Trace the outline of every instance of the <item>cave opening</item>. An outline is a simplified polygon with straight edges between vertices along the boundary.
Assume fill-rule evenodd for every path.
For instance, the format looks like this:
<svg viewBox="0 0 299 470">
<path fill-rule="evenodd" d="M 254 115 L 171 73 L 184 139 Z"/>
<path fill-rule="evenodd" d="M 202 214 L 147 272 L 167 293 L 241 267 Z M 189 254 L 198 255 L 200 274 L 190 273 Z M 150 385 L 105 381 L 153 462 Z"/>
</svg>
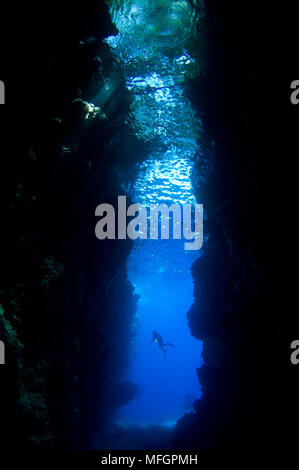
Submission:
<svg viewBox="0 0 299 470">
<path fill-rule="evenodd" d="M 193 301 L 193 285 L 190 269 L 191 264 L 198 253 L 186 253 L 182 247 L 182 242 L 175 240 L 160 240 L 146 241 L 140 240 L 135 243 L 128 261 L 128 275 L 139 298 L 135 322 L 133 326 L 135 335 L 133 341 L 131 362 L 126 379 L 136 383 L 139 391 L 136 397 L 118 411 L 118 421 L 123 425 L 137 425 L 141 426 L 156 425 L 172 427 L 184 413 L 192 411 L 193 402 L 201 397 L 201 390 L 195 370 L 202 364 L 201 354 L 202 344 L 191 336 L 187 323 L 186 314 Z M 157 331 L 165 340 L 176 347 L 165 347 L 166 351 L 165 355 L 155 342 L 151 342 L 153 331 Z"/>
<path fill-rule="evenodd" d="M 153 204 L 198 204 L 198 194 L 194 190 L 195 180 L 197 190 L 205 176 L 197 171 L 203 162 L 207 168 L 209 164 L 199 144 L 204 131 L 201 120 L 186 92 L 185 82 L 199 76 L 202 71 L 199 25 L 204 16 L 203 2 L 156 0 L 149 2 L 145 0 L 108 1 L 112 21 L 119 32 L 105 39 L 123 73 L 130 98 L 130 108 L 126 123 L 138 140 L 144 144 L 147 153 L 141 162 L 135 163 L 135 175 L 130 181 L 123 168 L 121 175 L 128 194 L 133 201 L 148 207 Z M 203 395 L 195 370 L 202 365 L 202 343 L 191 336 L 187 321 L 187 313 L 193 302 L 193 283 L 190 269 L 195 260 L 200 256 L 202 250 L 186 251 L 182 240 L 163 240 L 135 240 L 127 263 L 128 277 L 139 297 L 137 311 L 132 325 L 130 365 L 124 378 L 138 385 L 138 392 L 134 399 L 118 410 L 116 419 L 120 426 L 145 426 L 156 425 L 172 427 L 184 413 L 192 411 L 194 401 Z M 167 347 L 166 358 L 155 342 L 151 343 L 153 331 L 157 331 L 171 346 Z"/>
</svg>

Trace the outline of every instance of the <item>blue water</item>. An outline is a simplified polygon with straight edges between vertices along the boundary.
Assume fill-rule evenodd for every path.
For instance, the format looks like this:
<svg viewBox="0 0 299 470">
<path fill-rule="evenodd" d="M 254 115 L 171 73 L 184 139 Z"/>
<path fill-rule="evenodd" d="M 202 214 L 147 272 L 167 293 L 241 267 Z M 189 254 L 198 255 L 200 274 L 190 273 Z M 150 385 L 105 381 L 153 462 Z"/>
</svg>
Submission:
<svg viewBox="0 0 299 470">
<path fill-rule="evenodd" d="M 112 19 L 118 30 L 118 34 L 106 40 L 122 69 L 131 101 L 127 124 L 138 139 L 146 143 L 150 150 L 141 164 L 136 166 L 136 178 L 128 184 L 128 192 L 135 202 L 148 206 L 154 203 L 168 203 L 191 204 L 200 203 L 195 197 L 193 186 L 195 180 L 198 187 L 203 175 L 195 174 L 194 165 L 197 159 L 205 160 L 199 143 L 203 128 L 202 123 L 185 92 L 185 80 L 199 74 L 200 70 L 196 37 L 196 25 L 201 20 L 189 0 L 131 0 L 117 1 L 111 0 L 109 4 Z M 131 360 L 129 369 L 124 379 L 131 380 L 138 385 L 140 391 L 138 397 L 119 410 L 116 419 L 124 425 L 136 424 L 141 425 L 158 424 L 171 426 L 185 413 L 192 410 L 192 402 L 203 395 L 195 372 L 202 364 L 202 343 L 191 336 L 187 322 L 186 314 L 193 301 L 193 286 L 190 268 L 202 251 L 184 251 L 184 240 L 137 240 L 134 244 L 128 263 L 128 276 L 139 298 L 137 313 L 132 328 Z M 166 359 L 156 343 L 151 344 L 153 330 L 157 331 L 165 341 L 174 344 L 176 348 L 168 347 Z"/>
<path fill-rule="evenodd" d="M 186 313 L 192 302 L 193 283 L 188 267 L 195 255 L 188 253 L 183 254 L 182 241 L 157 240 L 136 242 L 128 263 L 128 269 L 129 277 L 140 297 L 138 305 L 137 318 L 137 336 L 135 342 L 135 348 L 127 378 L 139 385 L 141 395 L 121 410 L 118 416 L 126 423 L 143 425 L 148 424 L 172 424 L 187 411 L 191 410 L 192 400 L 188 404 L 187 395 L 191 395 L 195 398 L 201 398 L 201 390 L 196 375 L 196 368 L 201 366 L 201 351 L 202 345 L 190 335 L 186 319 Z M 174 344 L 177 348 L 167 347 L 166 359 L 156 343 L 151 344 L 152 330 L 158 331 L 166 342 Z M 183 265 L 185 260 L 185 270 Z"/>
</svg>

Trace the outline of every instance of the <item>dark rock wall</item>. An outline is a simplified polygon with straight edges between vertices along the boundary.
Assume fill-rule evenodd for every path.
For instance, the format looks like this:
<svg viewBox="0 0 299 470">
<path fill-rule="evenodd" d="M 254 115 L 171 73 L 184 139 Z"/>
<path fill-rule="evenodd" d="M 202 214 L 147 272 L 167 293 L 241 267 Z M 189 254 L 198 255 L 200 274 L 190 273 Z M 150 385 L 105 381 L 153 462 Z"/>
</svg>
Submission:
<svg viewBox="0 0 299 470">
<path fill-rule="evenodd" d="M 276 9 L 267 2 L 226 2 L 206 0 L 208 57 L 206 77 L 198 83 L 191 83 L 189 91 L 203 117 L 208 136 L 215 141 L 214 154 L 215 168 L 207 182 L 198 192 L 198 199 L 204 203 L 208 217 L 205 228 L 209 236 L 203 256 L 193 265 L 194 291 L 195 301 L 187 315 L 192 335 L 204 341 L 203 355 L 206 364 L 197 372 L 203 391 L 203 399 L 194 403 L 195 414 L 187 414 L 178 422 L 175 447 L 213 448 L 234 449 L 251 444 L 254 448 L 272 446 L 282 447 L 282 432 L 288 440 L 288 449 L 292 446 L 291 420 L 296 407 L 290 378 L 289 349 L 294 313 L 288 309 L 290 290 L 286 283 L 291 283 L 290 273 L 282 262 L 286 239 L 281 230 L 281 217 L 290 208 L 282 203 L 289 170 L 282 164 L 284 154 L 288 165 L 288 142 L 286 122 L 288 118 L 288 69 L 285 29 L 288 25 L 286 19 L 289 9 Z M 277 53 L 281 51 L 279 63 Z"/>
<path fill-rule="evenodd" d="M 117 385 L 127 361 L 131 324 L 137 301 L 126 275 L 126 261 L 131 245 L 130 241 L 98 241 L 94 235 L 96 205 L 105 202 L 117 205 L 117 195 L 124 193 L 113 169 L 121 155 L 120 149 L 113 144 L 114 135 L 121 135 L 128 104 L 126 92 L 121 75 L 102 39 L 115 32 L 104 2 L 88 1 L 80 5 L 56 2 L 19 5 L 14 26 L 14 33 L 7 37 L 9 52 L 2 62 L 7 82 L 7 105 L 2 118 L 2 216 L 6 223 L 2 225 L 0 338 L 6 343 L 7 364 L 3 377 L 1 411 L 9 417 L 4 432 L 7 440 L 23 446 L 92 447 L 94 435 L 103 431 L 113 410 L 122 402 L 130 399 L 135 392 L 134 385 Z M 87 109 L 82 100 L 92 101 L 96 93 L 112 78 L 115 92 L 105 102 L 97 116 L 85 119 Z M 111 386 L 115 392 L 109 403 L 102 404 L 101 397 Z"/>
</svg>

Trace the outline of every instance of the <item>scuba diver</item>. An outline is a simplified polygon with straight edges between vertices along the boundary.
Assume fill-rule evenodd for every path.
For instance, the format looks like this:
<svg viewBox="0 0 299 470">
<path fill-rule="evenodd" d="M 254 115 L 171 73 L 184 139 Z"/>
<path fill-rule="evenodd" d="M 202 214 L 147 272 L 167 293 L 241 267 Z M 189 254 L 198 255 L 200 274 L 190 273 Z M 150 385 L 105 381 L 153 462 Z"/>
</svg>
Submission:
<svg viewBox="0 0 299 470">
<path fill-rule="evenodd" d="M 166 358 L 166 351 L 168 351 L 164 348 L 167 346 L 170 346 L 174 348 L 177 347 L 170 343 L 164 343 L 164 341 L 160 334 L 159 334 L 155 331 L 153 331 L 153 337 L 151 343 L 151 344 L 154 342 L 158 344 L 159 348 L 163 351 L 164 357 L 165 360 Z"/>
</svg>

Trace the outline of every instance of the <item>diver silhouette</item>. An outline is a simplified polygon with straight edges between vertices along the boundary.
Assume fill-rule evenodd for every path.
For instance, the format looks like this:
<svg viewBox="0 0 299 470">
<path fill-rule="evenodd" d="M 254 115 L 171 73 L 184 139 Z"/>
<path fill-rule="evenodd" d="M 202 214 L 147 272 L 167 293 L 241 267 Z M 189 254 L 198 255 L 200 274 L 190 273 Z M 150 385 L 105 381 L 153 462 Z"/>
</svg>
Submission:
<svg viewBox="0 0 299 470">
<path fill-rule="evenodd" d="M 153 331 L 153 337 L 151 343 L 152 344 L 153 342 L 157 343 L 159 348 L 163 351 L 164 357 L 165 360 L 166 358 L 166 354 L 167 350 L 165 348 L 166 346 L 170 346 L 174 348 L 176 347 L 176 346 L 170 343 L 164 343 L 164 341 L 160 334 L 155 331 Z"/>
</svg>

